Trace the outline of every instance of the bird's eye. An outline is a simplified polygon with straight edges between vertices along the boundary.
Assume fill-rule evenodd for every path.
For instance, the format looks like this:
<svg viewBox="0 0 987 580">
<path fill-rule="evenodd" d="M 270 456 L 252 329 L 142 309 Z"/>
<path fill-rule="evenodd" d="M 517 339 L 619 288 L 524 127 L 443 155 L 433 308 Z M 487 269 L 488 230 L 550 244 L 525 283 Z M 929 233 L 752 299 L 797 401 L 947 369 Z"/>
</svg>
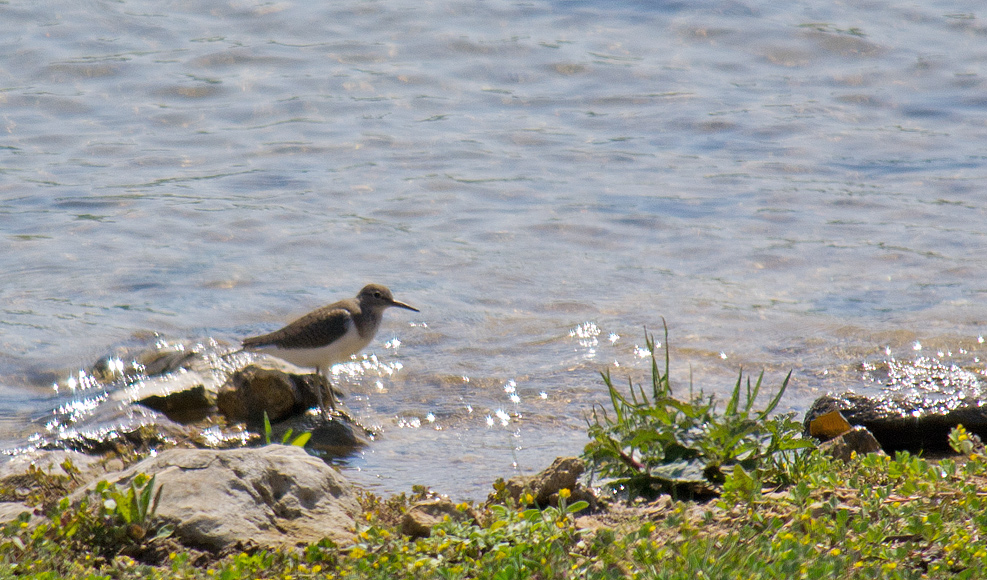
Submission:
<svg viewBox="0 0 987 580">
<path fill-rule="evenodd" d="M 374 294 L 375 297 L 379 298 L 383 297 L 382 296 L 381 292 L 377 291 L 375 291 Z"/>
</svg>

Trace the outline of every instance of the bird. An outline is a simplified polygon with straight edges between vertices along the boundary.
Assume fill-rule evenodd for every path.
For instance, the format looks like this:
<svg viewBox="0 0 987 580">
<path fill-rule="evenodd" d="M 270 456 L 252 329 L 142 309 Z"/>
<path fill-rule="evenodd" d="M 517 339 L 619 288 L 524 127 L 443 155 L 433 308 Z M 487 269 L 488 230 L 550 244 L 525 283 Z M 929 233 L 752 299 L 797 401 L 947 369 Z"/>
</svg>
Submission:
<svg viewBox="0 0 987 580">
<path fill-rule="evenodd" d="M 300 367 L 314 368 L 317 374 L 321 374 L 335 364 L 347 361 L 371 343 L 379 328 L 383 313 L 387 308 L 396 307 L 418 312 L 417 308 L 395 299 L 388 288 L 379 284 L 368 284 L 361 289 L 355 298 L 341 300 L 314 310 L 274 332 L 247 338 L 242 341 L 242 350 L 271 355 Z M 320 387 L 317 391 L 319 409 L 328 416 Z M 330 382 L 329 395 L 331 408 L 335 410 L 335 399 Z"/>
</svg>

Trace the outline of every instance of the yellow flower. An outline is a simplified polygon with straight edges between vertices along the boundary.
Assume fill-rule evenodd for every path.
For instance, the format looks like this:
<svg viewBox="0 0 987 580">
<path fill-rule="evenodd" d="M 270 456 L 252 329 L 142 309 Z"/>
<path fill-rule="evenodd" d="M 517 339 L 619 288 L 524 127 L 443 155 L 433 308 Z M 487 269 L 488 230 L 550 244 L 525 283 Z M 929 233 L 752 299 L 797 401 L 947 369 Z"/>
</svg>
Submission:
<svg viewBox="0 0 987 580">
<path fill-rule="evenodd" d="M 838 556 L 841 554 L 841 550 L 838 548 L 833 547 L 829 552 L 830 555 L 834 557 Z"/>
<path fill-rule="evenodd" d="M 563 488 L 559 490 L 558 494 L 561 499 L 568 499 L 571 495 L 571 491 L 567 488 Z"/>
</svg>

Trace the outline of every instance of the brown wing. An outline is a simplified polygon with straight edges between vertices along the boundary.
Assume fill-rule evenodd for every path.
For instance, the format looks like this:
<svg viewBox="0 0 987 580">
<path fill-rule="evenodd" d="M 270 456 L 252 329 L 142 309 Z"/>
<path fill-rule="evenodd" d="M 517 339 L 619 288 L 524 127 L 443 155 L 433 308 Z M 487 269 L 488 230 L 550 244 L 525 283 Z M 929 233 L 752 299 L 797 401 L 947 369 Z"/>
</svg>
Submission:
<svg viewBox="0 0 987 580">
<path fill-rule="evenodd" d="M 315 310 L 298 319 L 281 329 L 268 334 L 244 339 L 242 344 L 244 348 L 253 348 L 271 346 L 287 349 L 304 348 L 318 348 L 326 345 L 345 335 L 347 328 L 347 322 L 350 318 L 350 313 L 344 309 L 332 306 L 328 306 Z"/>
</svg>

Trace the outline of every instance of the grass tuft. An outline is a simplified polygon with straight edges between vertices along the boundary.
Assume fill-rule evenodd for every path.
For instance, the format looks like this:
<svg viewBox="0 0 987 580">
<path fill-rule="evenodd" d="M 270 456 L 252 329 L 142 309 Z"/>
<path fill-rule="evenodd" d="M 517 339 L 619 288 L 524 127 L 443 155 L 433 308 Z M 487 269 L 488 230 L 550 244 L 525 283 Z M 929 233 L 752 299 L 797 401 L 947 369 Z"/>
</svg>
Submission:
<svg viewBox="0 0 987 580">
<path fill-rule="evenodd" d="M 629 497 L 653 499 L 664 493 L 679 498 L 707 498 L 719 494 L 730 476 L 736 476 L 733 486 L 785 485 L 792 482 L 815 444 L 802 436 L 800 424 L 795 421 L 792 414 L 770 416 L 780 402 L 791 377 L 790 372 L 763 409 L 755 410 L 755 403 L 762 389 L 763 371 L 754 383 L 741 370 L 730 396 L 721 412 L 714 396 L 694 391 L 691 385 L 688 396 L 675 397 L 669 378 L 668 330 L 665 326 L 664 371 L 659 367 L 653 335 L 645 334 L 646 345 L 651 354 L 651 389 L 629 382 L 626 391 L 616 388 L 608 369 L 601 374 L 609 394 L 611 410 L 596 406 L 587 422 L 590 441 L 583 454 L 607 487 Z"/>
</svg>

